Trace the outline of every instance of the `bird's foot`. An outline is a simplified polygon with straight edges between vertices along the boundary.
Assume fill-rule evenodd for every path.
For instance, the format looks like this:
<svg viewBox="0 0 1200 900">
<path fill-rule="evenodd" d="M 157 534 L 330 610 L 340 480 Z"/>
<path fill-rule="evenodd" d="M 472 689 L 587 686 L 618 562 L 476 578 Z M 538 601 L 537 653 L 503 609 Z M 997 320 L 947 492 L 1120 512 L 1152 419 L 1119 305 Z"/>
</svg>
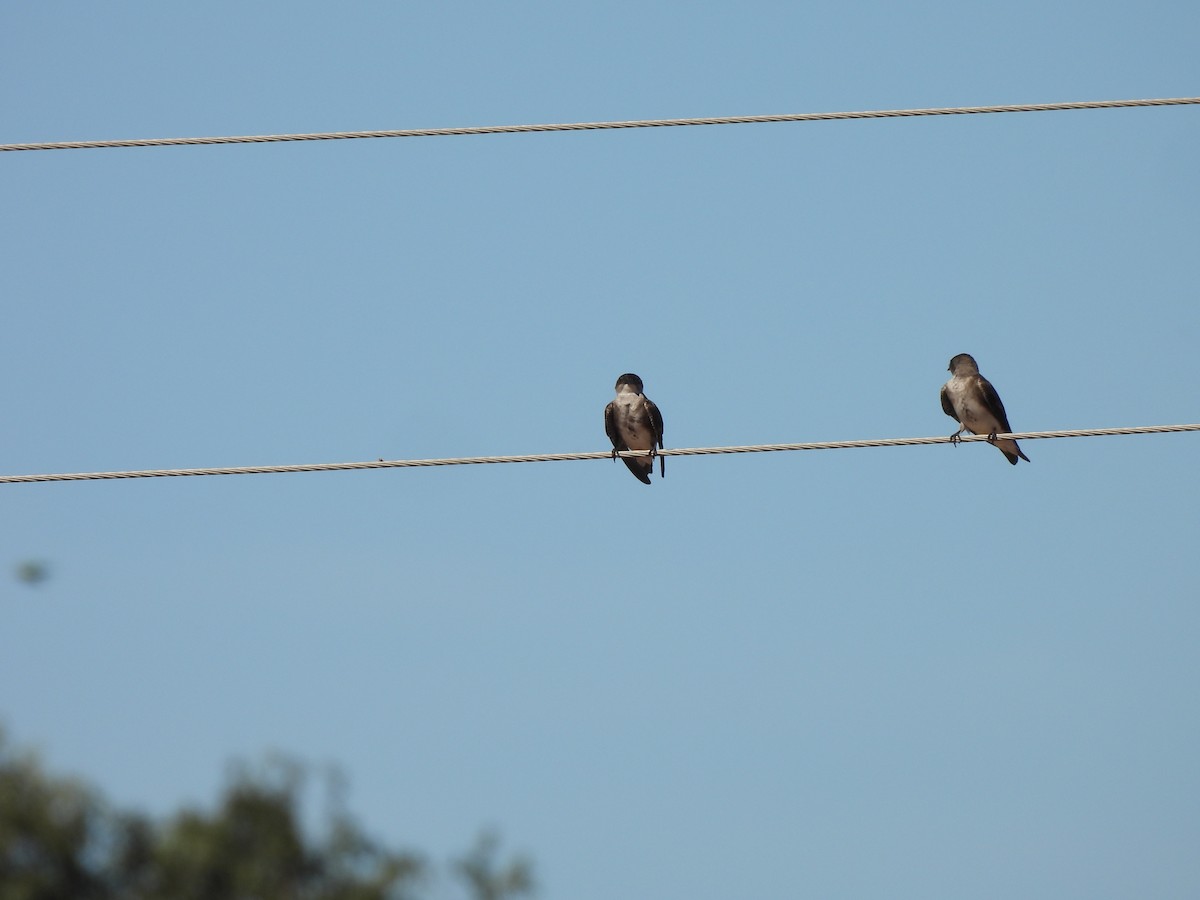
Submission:
<svg viewBox="0 0 1200 900">
<path fill-rule="evenodd" d="M 950 435 L 949 440 L 953 446 L 957 446 L 961 441 L 961 430 Z"/>
<path fill-rule="evenodd" d="M 997 433 L 994 428 L 988 435 L 987 440 L 990 444 L 995 444 L 997 439 Z"/>
</svg>

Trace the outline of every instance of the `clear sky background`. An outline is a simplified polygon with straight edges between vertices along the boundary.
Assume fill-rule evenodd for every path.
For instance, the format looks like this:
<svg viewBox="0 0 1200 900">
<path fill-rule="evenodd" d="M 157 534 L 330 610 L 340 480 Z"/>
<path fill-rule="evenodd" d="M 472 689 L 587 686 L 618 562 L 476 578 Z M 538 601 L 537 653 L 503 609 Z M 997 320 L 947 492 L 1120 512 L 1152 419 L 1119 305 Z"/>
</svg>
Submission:
<svg viewBox="0 0 1200 900">
<path fill-rule="evenodd" d="M 57 769 L 95 781 L 114 802 L 161 814 L 215 797 L 228 761 L 281 751 L 347 772 L 350 806 L 378 838 L 449 857 L 487 825 L 534 858 L 544 898 L 899 897 L 1194 897 L 1200 894 L 1200 598 L 1197 583 L 1198 434 L 1025 442 L 1028 466 L 982 444 L 678 459 L 648 488 L 611 462 L 2 486 L 0 496 L 0 723 Z M 1197 422 L 1200 108 L 1181 108 L 246 146 L 7 153 L 0 156 L 3 427 L 0 472 L 21 473 L 327 462 L 607 449 L 602 412 L 620 372 L 641 374 L 675 447 L 950 434 L 937 398 L 952 354 L 974 353 L 1020 431 Z M 1186 96 L 1200 94 L 1197 3 L 876 3 L 204 3 L 8 4 L 0 14 L 0 139 L 4 142 L 357 130 Z M 47 560 L 52 578 L 30 587 L 12 574 L 23 559 Z"/>
</svg>

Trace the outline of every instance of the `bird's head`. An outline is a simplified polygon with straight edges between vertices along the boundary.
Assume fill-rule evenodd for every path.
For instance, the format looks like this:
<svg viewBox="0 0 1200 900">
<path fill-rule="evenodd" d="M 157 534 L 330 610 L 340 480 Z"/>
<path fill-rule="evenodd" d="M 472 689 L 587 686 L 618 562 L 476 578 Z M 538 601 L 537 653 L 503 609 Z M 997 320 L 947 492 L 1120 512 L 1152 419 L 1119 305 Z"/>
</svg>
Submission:
<svg viewBox="0 0 1200 900">
<path fill-rule="evenodd" d="M 951 359 L 947 370 L 954 375 L 959 375 L 978 374 L 979 370 L 976 362 L 970 354 L 963 353 L 955 356 Z"/>
<path fill-rule="evenodd" d="M 622 392 L 623 388 L 638 394 L 643 393 L 643 383 L 638 375 L 630 373 L 620 375 L 616 382 L 615 388 L 618 393 Z"/>
</svg>

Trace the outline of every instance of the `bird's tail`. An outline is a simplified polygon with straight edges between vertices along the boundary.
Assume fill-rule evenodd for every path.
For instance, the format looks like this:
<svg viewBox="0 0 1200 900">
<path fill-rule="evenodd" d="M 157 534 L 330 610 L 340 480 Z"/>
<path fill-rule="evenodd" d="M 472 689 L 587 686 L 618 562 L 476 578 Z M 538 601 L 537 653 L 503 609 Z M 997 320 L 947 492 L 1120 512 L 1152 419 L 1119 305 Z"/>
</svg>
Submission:
<svg viewBox="0 0 1200 900">
<path fill-rule="evenodd" d="M 1001 451 L 1012 465 L 1018 464 L 1018 458 L 1030 462 L 1029 458 L 1022 451 L 1015 440 L 999 440 L 994 443 Z"/>
<path fill-rule="evenodd" d="M 653 468 L 653 464 L 652 460 L 642 457 L 622 457 L 623 461 L 632 473 L 641 481 L 646 484 L 651 484 L 650 474 Z"/>
</svg>

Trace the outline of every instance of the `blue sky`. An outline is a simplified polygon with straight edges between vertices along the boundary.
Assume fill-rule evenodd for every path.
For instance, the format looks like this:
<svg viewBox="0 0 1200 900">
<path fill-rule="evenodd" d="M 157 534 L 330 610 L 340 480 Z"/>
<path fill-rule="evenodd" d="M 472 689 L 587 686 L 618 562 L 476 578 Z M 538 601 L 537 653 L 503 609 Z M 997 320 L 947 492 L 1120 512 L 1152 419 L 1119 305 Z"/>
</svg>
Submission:
<svg viewBox="0 0 1200 900">
<path fill-rule="evenodd" d="M 983 444 L 679 459 L 648 489 L 611 462 L 4 486 L 0 508 L 0 723 L 57 769 L 93 779 L 115 802 L 160 813 L 213 798 L 228 762 L 279 751 L 344 768 L 362 825 L 388 842 L 450 856 L 486 825 L 535 859 L 544 897 L 1195 897 L 1200 888 L 1196 435 L 1030 441 L 1017 468 Z M 664 413 L 668 447 L 950 434 L 936 396 L 952 354 L 974 353 L 1020 431 L 1196 422 L 1198 109 L 1184 107 L 901 120 L 247 146 L 11 153 L 0 158 L 5 474 L 604 450 L 603 411 L 619 373 L 636 371 Z M 1200 94 L 1199 9 L 1192 3 L 343 4 L 11 4 L 0 16 L 0 142 L 354 130 L 1183 96 Z M 24 559 L 47 560 L 53 577 L 32 588 L 11 575 Z"/>
</svg>

